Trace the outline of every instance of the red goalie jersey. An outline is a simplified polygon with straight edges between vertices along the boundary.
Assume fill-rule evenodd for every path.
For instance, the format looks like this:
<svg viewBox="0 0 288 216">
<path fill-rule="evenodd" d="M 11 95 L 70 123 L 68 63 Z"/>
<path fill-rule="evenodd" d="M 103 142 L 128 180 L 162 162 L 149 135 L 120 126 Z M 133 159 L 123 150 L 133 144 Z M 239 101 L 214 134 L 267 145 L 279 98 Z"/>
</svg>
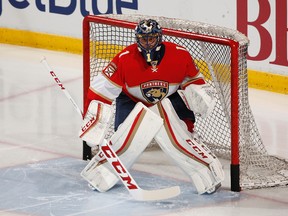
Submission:
<svg viewBox="0 0 288 216">
<path fill-rule="evenodd" d="M 155 61 L 148 64 L 138 49 L 137 44 L 132 44 L 117 54 L 100 75 L 95 78 L 91 84 L 88 94 L 87 103 L 84 105 L 88 106 L 91 100 L 98 100 L 110 104 L 122 91 L 127 94 L 130 98 L 136 102 L 141 102 L 149 107 L 166 97 L 167 97 L 176 92 L 179 88 L 183 89 L 191 83 L 198 84 L 204 84 L 205 82 L 202 77 L 199 77 L 199 72 L 192 59 L 188 51 L 184 48 L 169 42 L 162 42 L 162 48 L 164 47 L 165 54 L 160 62 Z"/>
</svg>

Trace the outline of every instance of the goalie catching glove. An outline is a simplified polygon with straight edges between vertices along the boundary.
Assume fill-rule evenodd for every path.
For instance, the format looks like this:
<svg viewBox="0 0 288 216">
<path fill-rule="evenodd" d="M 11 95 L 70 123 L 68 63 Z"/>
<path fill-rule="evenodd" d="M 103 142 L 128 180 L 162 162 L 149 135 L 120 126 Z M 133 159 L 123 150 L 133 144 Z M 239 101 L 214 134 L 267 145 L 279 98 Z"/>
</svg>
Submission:
<svg viewBox="0 0 288 216">
<path fill-rule="evenodd" d="M 179 94 L 186 105 L 188 109 L 192 110 L 195 114 L 204 118 L 205 118 L 210 115 L 210 114 L 213 110 L 216 103 L 216 97 L 215 99 L 216 94 L 215 90 L 207 84 L 199 85 L 193 84 L 191 84 L 184 89 L 186 90 L 178 90 L 178 94 Z"/>
<path fill-rule="evenodd" d="M 84 117 L 83 123 L 81 127 L 81 132 L 80 130 L 79 136 L 82 140 L 86 141 L 89 146 L 91 147 L 96 146 L 102 143 L 104 139 L 110 125 L 113 114 L 113 111 L 110 105 L 103 103 L 99 101 L 94 100 L 90 102 L 88 109 Z"/>
</svg>

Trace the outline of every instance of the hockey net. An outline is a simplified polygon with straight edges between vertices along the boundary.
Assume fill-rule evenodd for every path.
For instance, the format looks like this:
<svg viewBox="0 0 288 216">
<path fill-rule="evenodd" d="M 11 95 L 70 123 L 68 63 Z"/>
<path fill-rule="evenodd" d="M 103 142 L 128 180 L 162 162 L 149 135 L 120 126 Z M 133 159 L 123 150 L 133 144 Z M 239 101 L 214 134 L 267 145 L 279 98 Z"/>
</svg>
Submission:
<svg viewBox="0 0 288 216">
<path fill-rule="evenodd" d="M 217 90 L 217 103 L 211 115 L 207 119 L 196 118 L 195 129 L 203 140 L 218 157 L 231 161 L 231 190 L 250 189 L 277 186 L 283 186 L 288 184 L 288 163 L 283 159 L 268 155 L 257 128 L 248 100 L 248 80 L 246 55 L 249 42 L 247 37 L 235 30 L 202 23 L 163 17 L 148 17 L 157 20 L 163 29 L 163 41 L 170 41 L 185 47 L 189 52 L 208 83 Z M 114 56 L 125 47 L 135 42 L 134 31 L 136 23 L 148 16 L 134 15 L 107 15 L 103 16 L 86 16 L 83 22 L 83 73 L 84 102 L 91 80 L 100 73 Z M 84 143 L 83 159 L 88 159 L 90 149 Z M 113 124 L 111 128 L 108 138 L 113 132 Z"/>
</svg>

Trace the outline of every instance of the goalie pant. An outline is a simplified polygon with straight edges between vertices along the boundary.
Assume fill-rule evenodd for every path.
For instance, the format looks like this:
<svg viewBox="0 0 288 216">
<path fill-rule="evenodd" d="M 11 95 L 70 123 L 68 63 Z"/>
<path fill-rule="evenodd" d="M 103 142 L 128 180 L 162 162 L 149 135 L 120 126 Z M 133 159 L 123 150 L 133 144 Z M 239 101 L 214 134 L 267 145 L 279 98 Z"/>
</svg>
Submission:
<svg viewBox="0 0 288 216">
<path fill-rule="evenodd" d="M 205 145 L 199 144 L 196 140 L 192 139 L 191 134 L 186 130 L 185 126 L 178 117 L 169 100 L 165 99 L 151 108 L 153 112 L 142 104 L 138 103 L 133 110 L 110 139 L 110 143 L 125 166 L 129 169 L 145 149 L 154 137 L 162 150 L 170 156 L 188 175 L 193 182 L 199 194 L 214 192 L 216 188 L 224 178 L 224 174 L 219 161 Z M 81 172 L 81 176 L 85 179 L 96 189 L 101 192 L 105 192 L 114 186 L 119 180 L 109 164 L 103 160 L 103 156 L 100 151 Z M 145 115 L 139 118 L 140 110 L 145 110 Z"/>
</svg>

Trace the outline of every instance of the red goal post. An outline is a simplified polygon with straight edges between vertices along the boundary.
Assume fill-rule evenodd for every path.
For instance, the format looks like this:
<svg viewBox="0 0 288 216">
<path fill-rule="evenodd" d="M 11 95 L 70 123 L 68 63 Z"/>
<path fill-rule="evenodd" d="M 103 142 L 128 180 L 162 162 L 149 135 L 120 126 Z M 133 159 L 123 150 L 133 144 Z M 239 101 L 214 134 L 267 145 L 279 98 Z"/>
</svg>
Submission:
<svg viewBox="0 0 288 216">
<path fill-rule="evenodd" d="M 283 185 L 287 184 L 288 175 L 287 171 L 287 162 L 274 157 L 267 159 L 268 155 L 263 144 L 252 114 L 249 104 L 248 97 L 247 50 L 249 42 L 248 38 L 237 31 L 217 26 L 184 20 L 161 17 L 149 17 L 158 21 L 163 29 L 163 40 L 171 41 L 185 47 L 190 53 L 198 67 L 210 85 L 217 90 L 217 104 L 211 115 L 206 119 L 196 118 L 195 129 L 205 142 L 216 155 L 230 161 L 231 191 L 239 191 L 243 188 L 259 188 L 268 186 Z M 108 62 L 120 51 L 126 46 L 135 42 L 134 35 L 134 30 L 137 22 L 148 17 L 140 15 L 116 15 L 94 16 L 89 15 L 83 19 L 83 99 L 85 103 L 87 91 L 93 78 L 102 71 Z M 83 159 L 89 159 L 91 155 L 91 150 L 84 142 L 83 147 Z M 252 170 L 262 170 L 254 176 Z M 113 124 L 110 131 L 113 133 Z"/>
</svg>

